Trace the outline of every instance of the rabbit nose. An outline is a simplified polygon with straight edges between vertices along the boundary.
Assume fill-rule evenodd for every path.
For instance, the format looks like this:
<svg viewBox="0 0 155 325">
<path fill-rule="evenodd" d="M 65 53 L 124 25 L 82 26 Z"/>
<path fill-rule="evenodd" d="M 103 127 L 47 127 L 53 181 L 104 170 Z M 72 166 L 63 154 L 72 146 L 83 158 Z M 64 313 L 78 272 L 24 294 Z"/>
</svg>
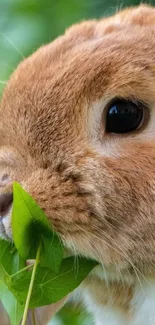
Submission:
<svg viewBox="0 0 155 325">
<path fill-rule="evenodd" d="M 0 194 L 0 219 L 1 219 L 4 217 L 2 216 L 6 216 L 13 201 L 13 193 L 9 192 L 11 193 L 7 192 L 9 193 L 4 193 Z"/>
</svg>

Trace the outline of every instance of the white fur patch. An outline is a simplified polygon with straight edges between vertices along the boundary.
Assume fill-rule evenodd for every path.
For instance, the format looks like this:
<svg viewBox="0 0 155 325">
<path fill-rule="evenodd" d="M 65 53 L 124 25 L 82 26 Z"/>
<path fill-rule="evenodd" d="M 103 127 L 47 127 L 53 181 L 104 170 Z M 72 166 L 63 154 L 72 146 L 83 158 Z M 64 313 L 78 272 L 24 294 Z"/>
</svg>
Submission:
<svg viewBox="0 0 155 325">
<path fill-rule="evenodd" d="M 91 314 L 93 315 L 94 319 L 94 324 L 97 325 L 155 325 L 155 280 L 151 279 L 141 280 L 141 287 L 139 283 L 136 283 L 133 298 L 131 302 L 129 314 L 124 314 L 123 310 L 120 309 L 113 306 L 113 302 L 110 306 L 97 303 L 96 301 L 90 293 L 88 288 L 79 287 L 75 292 L 75 301 L 78 295 L 80 301 L 81 296 L 82 296 L 86 307 Z M 134 283 L 131 281 L 131 286 Z"/>
<path fill-rule="evenodd" d="M 130 324 L 131 325 L 155 325 L 155 280 L 149 279 L 146 283 L 145 279 L 142 283 L 142 287 L 141 287 L 137 285 L 136 289 L 135 290 L 135 294 L 132 302 L 132 306 L 134 311 L 134 316 Z"/>
<path fill-rule="evenodd" d="M 93 299 L 93 296 L 92 298 L 86 290 L 84 293 L 84 300 L 88 310 L 89 311 L 93 314 L 95 323 L 95 325 L 126 325 L 125 322 L 125 316 L 122 311 L 114 307 L 109 306 L 105 306 L 97 304 L 96 303 Z"/>
<path fill-rule="evenodd" d="M 122 312 L 114 308 L 112 309 L 113 308 L 106 306 L 108 307 L 101 307 L 96 308 L 95 321 L 95 325 L 125 325 L 125 317 Z"/>
</svg>

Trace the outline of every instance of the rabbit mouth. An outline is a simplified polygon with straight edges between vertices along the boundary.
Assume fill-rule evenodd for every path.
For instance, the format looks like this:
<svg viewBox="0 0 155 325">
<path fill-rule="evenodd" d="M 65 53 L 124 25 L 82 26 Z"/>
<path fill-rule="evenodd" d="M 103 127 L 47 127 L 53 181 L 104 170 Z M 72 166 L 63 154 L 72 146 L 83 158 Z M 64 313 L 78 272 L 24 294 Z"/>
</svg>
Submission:
<svg viewBox="0 0 155 325">
<path fill-rule="evenodd" d="M 12 237 L 11 222 L 12 209 L 12 205 L 11 204 L 7 211 L 7 214 L 6 214 L 2 216 L 0 216 L 0 238 L 1 238 L 8 241 L 12 241 Z"/>
<path fill-rule="evenodd" d="M 0 238 L 4 239 L 5 240 L 10 241 L 11 239 L 9 235 L 8 236 L 7 231 L 4 224 L 2 220 L 0 222 Z"/>
</svg>

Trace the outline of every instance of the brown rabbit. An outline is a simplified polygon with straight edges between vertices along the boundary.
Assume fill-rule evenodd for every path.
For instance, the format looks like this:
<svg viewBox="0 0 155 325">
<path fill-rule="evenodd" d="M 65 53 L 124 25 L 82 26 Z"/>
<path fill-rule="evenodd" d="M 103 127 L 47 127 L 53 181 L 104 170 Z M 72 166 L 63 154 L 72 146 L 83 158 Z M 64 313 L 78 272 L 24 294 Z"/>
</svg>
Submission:
<svg viewBox="0 0 155 325">
<path fill-rule="evenodd" d="M 11 238 L 11 219 L 12 181 L 16 180 L 31 194 L 45 212 L 59 234 L 69 252 L 96 259 L 100 263 L 75 292 L 93 314 L 95 325 L 155 325 L 155 9 L 144 4 L 138 7 L 127 9 L 109 18 L 84 22 L 68 29 L 65 34 L 50 44 L 42 47 L 33 55 L 21 63 L 11 78 L 4 92 L 0 106 L 0 179 L 1 193 L 7 193 L 0 198 L 1 221 L 0 226 L 1 237 Z M 47 324 L 44 319 L 41 324 Z"/>
</svg>

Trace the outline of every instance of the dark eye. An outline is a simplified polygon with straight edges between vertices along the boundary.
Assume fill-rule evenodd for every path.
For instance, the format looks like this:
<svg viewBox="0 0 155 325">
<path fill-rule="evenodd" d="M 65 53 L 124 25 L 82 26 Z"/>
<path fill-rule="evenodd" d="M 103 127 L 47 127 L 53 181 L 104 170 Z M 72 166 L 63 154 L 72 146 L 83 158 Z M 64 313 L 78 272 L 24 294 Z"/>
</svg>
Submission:
<svg viewBox="0 0 155 325">
<path fill-rule="evenodd" d="M 110 105 L 107 111 L 106 122 L 106 132 L 109 133 L 116 133 L 120 134 L 130 132 L 136 130 L 141 124 L 143 119 L 144 111 L 142 105 L 133 103 L 132 101 L 118 99 Z"/>
</svg>

